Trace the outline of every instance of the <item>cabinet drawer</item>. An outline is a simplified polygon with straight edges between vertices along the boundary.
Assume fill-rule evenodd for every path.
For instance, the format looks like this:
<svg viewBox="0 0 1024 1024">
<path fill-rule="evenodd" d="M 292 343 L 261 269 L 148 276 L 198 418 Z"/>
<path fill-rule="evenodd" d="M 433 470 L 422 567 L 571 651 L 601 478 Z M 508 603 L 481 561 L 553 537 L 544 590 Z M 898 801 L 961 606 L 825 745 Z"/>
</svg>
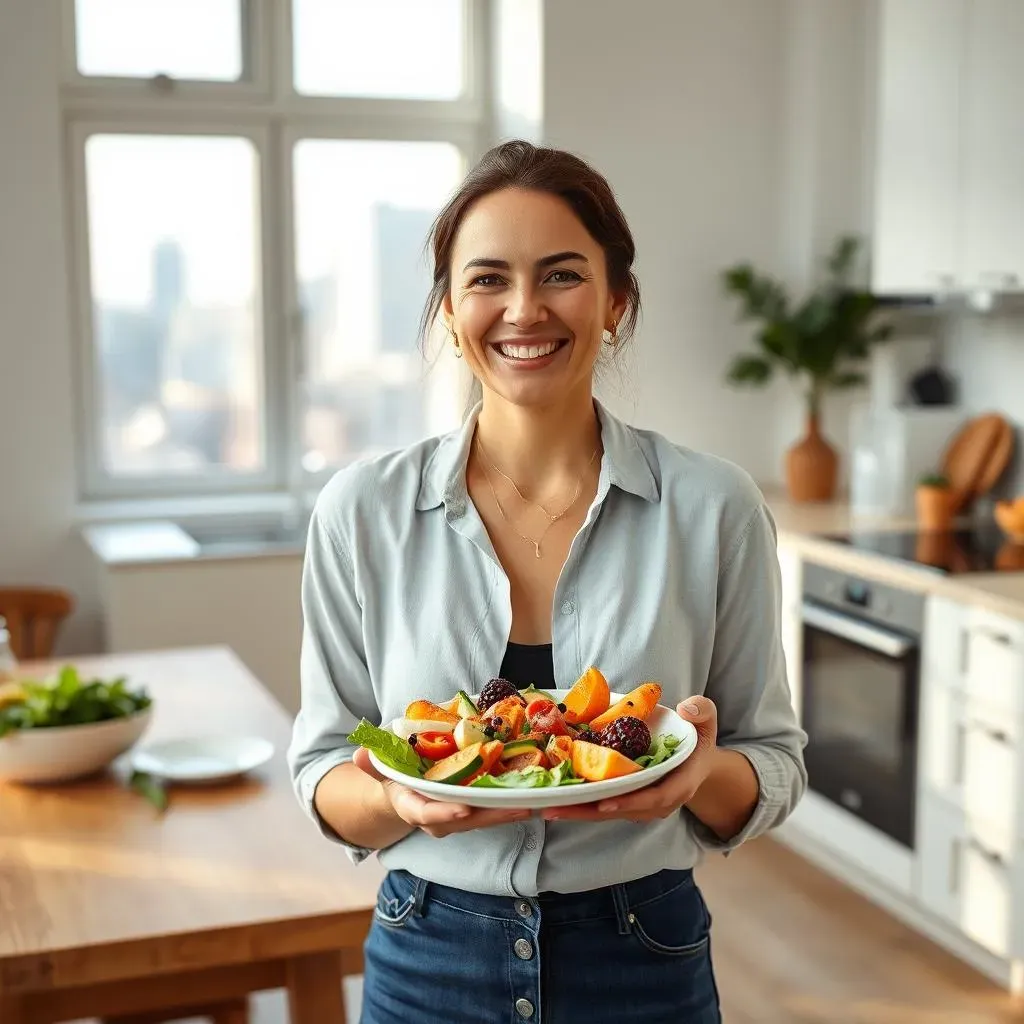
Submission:
<svg viewBox="0 0 1024 1024">
<path fill-rule="evenodd" d="M 1007 730 L 1013 735 L 1020 735 L 1019 722 L 1024 692 L 1024 624 L 972 608 L 963 637 L 963 687 L 973 712 L 995 727 Z"/>
<path fill-rule="evenodd" d="M 998 854 L 1007 862 L 1012 859 L 1017 832 L 1018 776 L 1018 752 L 1005 733 L 999 733 L 969 720 L 962 727 L 962 803 L 969 831 L 988 849 Z"/>
<path fill-rule="evenodd" d="M 987 847 L 973 835 L 959 808 L 939 798 L 927 797 L 922 801 L 919 820 L 921 841 L 920 845 L 917 896 L 924 909 L 942 919 L 990 952 L 1004 958 L 1019 955 L 1021 944 L 1020 900 L 1016 891 L 1011 863 Z"/>
</svg>

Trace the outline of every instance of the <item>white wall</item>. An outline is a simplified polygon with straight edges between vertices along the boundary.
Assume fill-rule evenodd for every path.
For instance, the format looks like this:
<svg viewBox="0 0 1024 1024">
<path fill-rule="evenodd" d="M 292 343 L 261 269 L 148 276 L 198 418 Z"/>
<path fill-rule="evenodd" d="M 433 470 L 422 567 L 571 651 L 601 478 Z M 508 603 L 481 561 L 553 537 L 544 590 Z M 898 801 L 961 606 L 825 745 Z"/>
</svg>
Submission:
<svg viewBox="0 0 1024 1024">
<path fill-rule="evenodd" d="M 52 2 L 9 2 L 0 4 L 0 332 L 0 584 L 50 584 L 68 587 L 77 593 L 83 607 L 60 639 L 63 651 L 97 646 L 99 635 L 98 606 L 92 572 L 83 544 L 71 533 L 75 493 L 73 369 L 69 342 L 60 123 L 58 100 L 60 3 Z"/>
<path fill-rule="evenodd" d="M 748 336 L 734 326 L 717 277 L 729 263 L 749 259 L 777 271 L 781 265 L 781 132 L 784 116 L 785 0 L 646 0 L 625 7 L 619 0 L 560 0 L 544 5 L 544 138 L 547 143 L 575 151 L 604 173 L 616 191 L 635 236 L 644 308 L 627 383 L 604 395 L 614 409 L 639 424 L 662 431 L 676 441 L 739 461 L 758 478 L 778 476 L 774 434 L 775 400 L 771 393 L 730 393 L 722 384 L 726 364 Z"/>
</svg>

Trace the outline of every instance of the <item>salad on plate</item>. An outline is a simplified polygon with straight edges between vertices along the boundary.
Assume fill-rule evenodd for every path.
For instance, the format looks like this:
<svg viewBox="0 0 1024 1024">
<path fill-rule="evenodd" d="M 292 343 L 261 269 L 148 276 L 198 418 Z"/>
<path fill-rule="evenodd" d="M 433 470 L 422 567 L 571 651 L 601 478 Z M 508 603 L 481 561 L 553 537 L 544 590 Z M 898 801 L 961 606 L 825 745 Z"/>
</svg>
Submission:
<svg viewBox="0 0 1024 1024">
<path fill-rule="evenodd" d="M 608 681 L 596 667 L 590 667 L 560 700 L 532 686 L 521 689 L 505 678 L 491 679 L 475 698 L 462 689 L 444 706 L 420 698 L 408 705 L 403 716 L 383 729 L 363 719 L 349 737 L 351 742 L 365 748 L 392 770 L 415 779 L 461 787 L 512 789 L 576 785 L 626 778 L 667 761 L 680 745 L 680 737 L 671 733 L 652 734 L 647 723 L 659 705 L 662 689 L 658 682 L 645 682 L 613 702 Z"/>
</svg>

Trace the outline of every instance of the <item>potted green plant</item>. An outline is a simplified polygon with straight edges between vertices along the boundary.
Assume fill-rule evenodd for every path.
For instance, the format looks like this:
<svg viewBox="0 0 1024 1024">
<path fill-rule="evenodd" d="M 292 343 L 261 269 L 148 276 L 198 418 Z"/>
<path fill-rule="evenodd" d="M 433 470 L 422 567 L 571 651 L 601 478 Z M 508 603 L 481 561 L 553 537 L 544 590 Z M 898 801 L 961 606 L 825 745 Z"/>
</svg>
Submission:
<svg viewBox="0 0 1024 1024">
<path fill-rule="evenodd" d="M 757 271 L 747 262 L 724 269 L 721 280 L 727 293 L 739 300 L 740 320 L 759 324 L 755 337 L 757 351 L 734 357 L 727 371 L 727 381 L 734 386 L 765 386 L 779 370 L 795 380 L 802 391 L 806 410 L 806 435 L 786 452 L 786 478 L 790 496 L 797 501 L 826 501 L 834 496 L 839 458 L 834 447 L 822 436 L 819 418 L 826 393 L 856 387 L 866 382 L 865 362 L 873 345 L 889 339 L 891 326 L 875 322 L 880 299 L 852 283 L 860 240 L 851 236 L 840 237 L 825 261 L 825 277 L 800 301 L 795 300 L 780 281 Z"/>
<path fill-rule="evenodd" d="M 923 530 L 944 531 L 950 528 L 954 509 L 953 492 L 948 477 L 941 473 L 933 472 L 923 475 L 918 481 L 915 492 L 915 501 L 918 522 Z"/>
</svg>

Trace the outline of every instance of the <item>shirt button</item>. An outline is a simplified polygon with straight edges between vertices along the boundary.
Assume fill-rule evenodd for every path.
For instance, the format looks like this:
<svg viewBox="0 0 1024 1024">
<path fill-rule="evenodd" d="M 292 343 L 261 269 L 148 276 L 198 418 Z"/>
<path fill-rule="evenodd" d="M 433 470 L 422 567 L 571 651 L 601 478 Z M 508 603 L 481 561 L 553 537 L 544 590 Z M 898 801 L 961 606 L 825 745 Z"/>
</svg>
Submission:
<svg viewBox="0 0 1024 1024">
<path fill-rule="evenodd" d="M 538 841 L 536 837 L 532 835 L 527 837 L 525 844 L 526 849 L 532 851 L 536 850 L 538 847 Z"/>
<path fill-rule="evenodd" d="M 515 1008 L 519 1015 L 524 1019 L 529 1018 L 534 1014 L 534 1006 L 529 1000 L 520 998 L 516 1001 Z"/>
<path fill-rule="evenodd" d="M 516 910 L 519 915 L 525 918 L 528 918 L 532 916 L 532 907 L 527 901 L 521 900 L 516 903 Z"/>
<path fill-rule="evenodd" d="M 531 944 L 527 939 L 519 938 L 514 944 L 514 951 L 517 957 L 523 960 L 528 960 L 532 958 L 534 950 Z"/>
<path fill-rule="evenodd" d="M 567 599 L 561 606 L 561 613 L 566 616 L 570 615 L 575 611 L 575 606 L 573 602 Z"/>
</svg>

